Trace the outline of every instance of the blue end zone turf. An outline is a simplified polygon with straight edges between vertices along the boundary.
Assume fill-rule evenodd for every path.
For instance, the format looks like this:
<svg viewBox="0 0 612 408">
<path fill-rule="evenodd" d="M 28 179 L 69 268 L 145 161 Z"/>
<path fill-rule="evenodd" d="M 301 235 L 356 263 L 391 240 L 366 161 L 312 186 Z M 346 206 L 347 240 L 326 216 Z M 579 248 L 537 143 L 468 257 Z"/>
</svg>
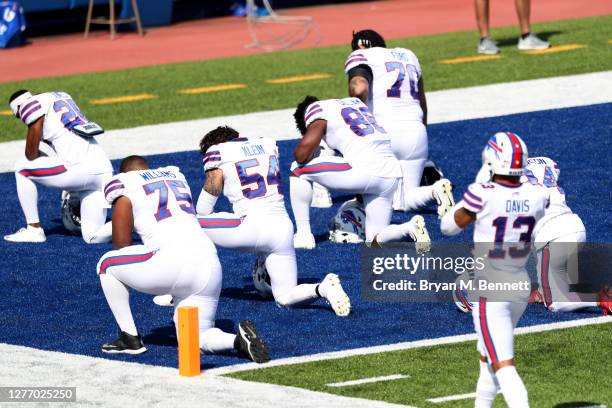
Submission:
<svg viewBox="0 0 612 408">
<path fill-rule="evenodd" d="M 473 332 L 471 316 L 457 312 L 452 304 L 395 304 L 362 303 L 359 298 L 358 246 L 332 244 L 326 240 L 328 220 L 332 217 L 341 201 L 337 199 L 333 209 L 313 209 L 312 214 L 313 230 L 319 241 L 316 251 L 298 251 L 299 279 L 303 282 L 317 282 L 328 272 L 338 273 L 353 303 L 353 313 L 347 318 L 337 318 L 321 300 L 306 308 L 289 310 L 277 308 L 273 302 L 261 299 L 254 290 L 250 274 L 255 255 L 223 250 L 219 251 L 224 273 L 223 289 L 217 314 L 217 325 L 226 330 L 234 330 L 238 319 L 251 319 L 256 323 L 261 334 L 270 344 L 272 357 L 277 358 Z M 40 187 L 39 208 L 48 239 L 47 244 L 14 244 L 1 241 L 2 261 L 0 268 L 0 342 L 100 357 L 109 357 L 99 351 L 101 344 L 116 337 L 117 329 L 101 290 L 95 269 L 98 259 L 111 245 L 85 245 L 79 237 L 66 235 L 59 219 L 60 193 Z M 480 154 L 488 135 L 501 130 L 512 130 L 525 138 L 531 156 L 546 155 L 558 161 L 569 204 L 584 220 L 590 242 L 610 242 L 612 231 L 607 209 L 611 200 L 610 162 L 607 156 L 611 152 L 612 104 L 590 106 L 449 123 L 429 126 L 430 156 L 453 182 L 458 198 L 472 181 L 480 165 Z M 149 296 L 132 292 L 132 308 L 137 325 L 150 351 L 140 356 L 114 356 L 110 358 L 144 363 L 171 366 L 177 366 L 176 342 L 172 320 L 172 309 L 156 307 Z M 199 193 L 203 179 L 200 157 L 195 151 L 149 157 L 151 167 L 173 164 L 180 166 L 190 182 L 195 198 Z M 0 174 L 0 194 L 5 197 L 4 216 L 0 220 L 0 233 L 5 236 L 23 225 L 23 218 L 16 195 L 13 173 Z M 528 325 L 593 316 L 593 313 L 552 314 L 540 306 L 530 306 L 519 325 Z M 425 215 L 433 241 L 471 240 L 471 231 L 451 239 L 440 236 L 438 219 L 432 210 Z M 283 179 L 287 191 L 289 166 L 296 141 L 280 142 Z M 202 356 L 203 368 L 244 362 L 234 356 Z M 221 200 L 218 210 L 230 210 L 226 200 Z M 394 222 L 406 219 L 407 215 L 395 214 Z"/>
</svg>

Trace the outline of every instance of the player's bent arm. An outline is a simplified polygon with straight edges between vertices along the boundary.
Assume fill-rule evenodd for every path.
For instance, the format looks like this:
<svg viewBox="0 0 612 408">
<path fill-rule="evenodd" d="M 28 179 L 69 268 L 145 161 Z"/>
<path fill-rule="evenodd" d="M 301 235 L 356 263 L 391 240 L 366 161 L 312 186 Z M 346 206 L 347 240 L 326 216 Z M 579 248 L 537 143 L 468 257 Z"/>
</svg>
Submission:
<svg viewBox="0 0 612 408">
<path fill-rule="evenodd" d="M 294 153 L 297 163 L 303 164 L 309 161 L 317 150 L 326 131 L 327 121 L 322 119 L 318 119 L 311 123 L 308 127 L 306 132 L 295 149 Z"/>
<path fill-rule="evenodd" d="M 198 215 L 208 215 L 213 212 L 214 207 L 219 196 L 223 190 L 224 183 L 223 178 L 223 173 L 221 169 L 216 168 L 207 171 L 205 183 L 197 201 L 196 208 Z"/>
<path fill-rule="evenodd" d="M 358 98 L 365 104 L 367 104 L 369 93 L 369 84 L 368 80 L 364 77 L 360 76 L 354 76 L 349 80 L 348 89 L 349 96 Z"/>
<path fill-rule="evenodd" d="M 464 208 L 459 204 L 456 205 L 448 212 L 444 215 L 441 221 L 441 232 L 445 235 L 451 236 L 459 233 L 476 219 L 476 214 Z"/>
<path fill-rule="evenodd" d="M 427 116 L 428 114 L 426 98 L 424 86 L 423 78 L 421 77 L 418 82 L 419 100 L 421 108 L 423 112 L 423 124 L 427 126 Z"/>
<path fill-rule="evenodd" d="M 112 224 L 112 240 L 116 249 L 120 249 L 132 245 L 133 218 L 132 205 L 130 200 L 125 196 L 121 196 L 113 203 Z"/>
<path fill-rule="evenodd" d="M 44 116 L 42 116 L 28 126 L 28 131 L 26 141 L 25 155 L 28 160 L 34 160 L 40 156 L 39 146 L 41 141 L 43 132 Z"/>
</svg>

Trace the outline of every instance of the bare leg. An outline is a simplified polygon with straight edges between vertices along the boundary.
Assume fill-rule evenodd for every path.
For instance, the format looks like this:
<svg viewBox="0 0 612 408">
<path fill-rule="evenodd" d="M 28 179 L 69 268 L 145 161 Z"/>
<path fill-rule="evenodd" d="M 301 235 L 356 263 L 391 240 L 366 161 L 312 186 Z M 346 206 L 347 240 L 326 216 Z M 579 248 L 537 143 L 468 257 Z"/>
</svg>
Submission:
<svg viewBox="0 0 612 408">
<path fill-rule="evenodd" d="M 530 0 L 515 0 L 516 9 L 520 25 L 521 35 L 529 34 L 530 30 Z"/>
<path fill-rule="evenodd" d="M 475 0 L 475 5 L 477 22 L 480 35 L 480 38 L 488 37 L 490 35 L 489 28 L 489 0 Z M 518 3 L 522 1 L 530 1 L 528 0 L 517 0 L 517 9 L 518 7 Z"/>
</svg>

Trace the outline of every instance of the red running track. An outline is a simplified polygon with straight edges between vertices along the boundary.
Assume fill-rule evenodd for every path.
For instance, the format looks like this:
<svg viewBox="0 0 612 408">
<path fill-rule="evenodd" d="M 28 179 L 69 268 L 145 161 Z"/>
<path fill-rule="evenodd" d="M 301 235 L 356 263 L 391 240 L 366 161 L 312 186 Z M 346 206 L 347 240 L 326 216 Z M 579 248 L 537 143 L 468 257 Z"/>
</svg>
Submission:
<svg viewBox="0 0 612 408">
<path fill-rule="evenodd" d="M 250 42 L 245 19 L 236 17 L 224 17 L 176 24 L 172 26 L 150 29 L 144 37 L 129 33 L 119 35 L 113 42 L 106 33 L 97 32 L 85 40 L 80 34 L 34 39 L 30 45 L 16 49 L 0 50 L 0 82 L 6 82 L 44 77 L 114 70 L 185 61 L 202 60 L 259 53 L 263 51 L 244 48 Z M 287 10 L 284 14 L 312 16 L 319 26 L 321 34 L 320 46 L 348 44 L 353 29 L 371 28 L 378 30 L 387 38 L 396 38 L 465 30 L 476 30 L 473 0 L 387 0 L 337 5 L 322 6 Z M 532 0 L 532 22 L 550 21 L 591 16 L 612 14 L 612 0 Z M 493 27 L 516 25 L 517 21 L 513 0 L 491 0 L 491 23 Z M 311 36 L 295 48 L 307 48 L 316 46 Z"/>
</svg>

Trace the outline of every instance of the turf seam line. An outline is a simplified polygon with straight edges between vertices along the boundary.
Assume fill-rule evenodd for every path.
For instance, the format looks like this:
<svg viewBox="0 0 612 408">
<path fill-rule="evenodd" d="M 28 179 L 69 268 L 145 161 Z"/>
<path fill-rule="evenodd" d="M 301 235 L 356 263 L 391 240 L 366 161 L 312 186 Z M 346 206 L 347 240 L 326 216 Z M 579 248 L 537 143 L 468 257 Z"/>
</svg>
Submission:
<svg viewBox="0 0 612 408">
<path fill-rule="evenodd" d="M 210 369 L 203 375 L 225 375 L 238 372 L 273 367 L 307 363 L 328 360 L 357 356 L 367 355 L 393 351 L 398 351 L 418 348 L 460 343 L 470 341 L 474 341 L 477 337 L 476 333 L 471 333 L 459 335 L 425 339 L 407 342 L 358 348 L 332 352 L 321 353 L 310 355 L 277 359 L 264 364 L 246 363 L 229 366 Z M 598 317 L 573 320 L 522 327 L 515 329 L 515 335 L 519 335 L 564 329 L 592 325 L 612 323 L 612 316 L 602 316 Z"/>
</svg>

